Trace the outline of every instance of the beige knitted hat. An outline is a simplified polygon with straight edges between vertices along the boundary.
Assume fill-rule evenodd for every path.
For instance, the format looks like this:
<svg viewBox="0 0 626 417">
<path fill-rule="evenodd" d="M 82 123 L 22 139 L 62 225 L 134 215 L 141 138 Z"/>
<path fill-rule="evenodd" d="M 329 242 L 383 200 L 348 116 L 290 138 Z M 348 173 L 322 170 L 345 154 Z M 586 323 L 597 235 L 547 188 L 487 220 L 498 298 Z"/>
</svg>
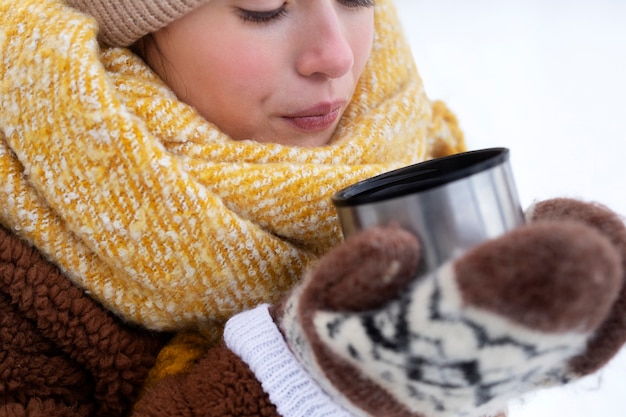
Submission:
<svg viewBox="0 0 626 417">
<path fill-rule="evenodd" d="M 90 14 L 96 19 L 99 25 L 99 41 L 106 46 L 128 46 L 147 34 L 166 26 L 170 23 L 188 13 L 195 8 L 210 0 L 67 0 L 68 4 L 83 12 Z"/>
</svg>

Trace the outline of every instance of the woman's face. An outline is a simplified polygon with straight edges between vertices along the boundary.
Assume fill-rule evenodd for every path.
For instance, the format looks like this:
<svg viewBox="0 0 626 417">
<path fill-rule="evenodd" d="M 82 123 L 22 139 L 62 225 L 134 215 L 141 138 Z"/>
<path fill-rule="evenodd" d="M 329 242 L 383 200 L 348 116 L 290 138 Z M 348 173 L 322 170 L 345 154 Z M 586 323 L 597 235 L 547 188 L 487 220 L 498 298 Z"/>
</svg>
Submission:
<svg viewBox="0 0 626 417">
<path fill-rule="evenodd" d="M 148 63 L 170 86 L 181 100 L 193 106 L 207 119 L 236 140 L 252 139 L 256 141 L 301 146 L 318 146 L 328 143 L 351 97 L 371 50 L 374 26 L 373 0 L 212 0 L 154 34 L 152 43 L 146 44 L 145 57 Z"/>
</svg>

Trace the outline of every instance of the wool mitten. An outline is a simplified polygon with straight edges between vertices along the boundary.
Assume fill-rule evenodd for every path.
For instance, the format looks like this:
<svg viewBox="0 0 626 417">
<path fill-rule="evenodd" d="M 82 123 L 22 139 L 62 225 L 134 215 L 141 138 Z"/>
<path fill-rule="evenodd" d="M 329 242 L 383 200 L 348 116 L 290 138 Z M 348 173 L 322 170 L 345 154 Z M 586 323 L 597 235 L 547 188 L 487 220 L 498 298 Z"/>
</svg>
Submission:
<svg viewBox="0 0 626 417">
<path fill-rule="evenodd" d="M 604 207 L 567 199 L 542 202 L 528 211 L 528 224 L 476 247 L 428 275 L 415 277 L 419 244 L 410 234 L 398 229 L 371 229 L 349 240 L 324 257 L 316 268 L 273 313 L 291 350 L 299 362 L 320 387 L 354 416 L 491 416 L 504 409 L 508 400 L 542 387 L 567 383 L 602 366 L 619 350 L 626 338 L 626 297 L 624 285 L 624 270 L 626 259 L 626 229 L 619 217 Z"/>
</svg>

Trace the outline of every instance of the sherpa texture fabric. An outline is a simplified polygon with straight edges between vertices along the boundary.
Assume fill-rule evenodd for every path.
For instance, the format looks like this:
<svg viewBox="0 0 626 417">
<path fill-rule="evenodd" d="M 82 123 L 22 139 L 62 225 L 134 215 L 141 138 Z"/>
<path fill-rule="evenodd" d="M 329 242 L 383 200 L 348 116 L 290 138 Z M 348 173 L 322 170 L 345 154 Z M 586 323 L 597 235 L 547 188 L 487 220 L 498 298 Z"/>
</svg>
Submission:
<svg viewBox="0 0 626 417">
<path fill-rule="evenodd" d="M 150 332 L 124 324 L 105 310 L 63 276 L 57 268 L 45 260 L 35 249 L 0 226 L 0 416 L 84 417 L 101 416 L 111 417 L 125 415 L 136 399 L 160 348 L 166 341 L 167 335 Z"/>
<path fill-rule="evenodd" d="M 133 411 L 132 417 L 197 417 L 202 416 L 213 417 L 232 416 L 281 417 L 278 412 L 248 366 L 223 344 L 219 344 L 208 351 L 189 372 L 166 377 L 155 387 L 146 390 Z"/>
<path fill-rule="evenodd" d="M 427 99 L 391 0 L 378 0 L 375 7 L 376 32 L 372 57 L 331 144 L 318 148 L 304 148 L 231 140 L 176 97 L 139 58 L 125 48 L 99 49 L 94 21 L 57 0 L 0 0 L 0 177 L 0 222 L 34 245 L 65 272 L 68 278 L 121 318 L 155 330 L 199 329 L 216 341 L 225 320 L 240 311 L 263 302 L 273 303 L 300 278 L 306 267 L 342 239 L 330 196 L 336 191 L 366 177 L 433 157 L 465 150 L 456 122 L 444 105 Z"/>
</svg>

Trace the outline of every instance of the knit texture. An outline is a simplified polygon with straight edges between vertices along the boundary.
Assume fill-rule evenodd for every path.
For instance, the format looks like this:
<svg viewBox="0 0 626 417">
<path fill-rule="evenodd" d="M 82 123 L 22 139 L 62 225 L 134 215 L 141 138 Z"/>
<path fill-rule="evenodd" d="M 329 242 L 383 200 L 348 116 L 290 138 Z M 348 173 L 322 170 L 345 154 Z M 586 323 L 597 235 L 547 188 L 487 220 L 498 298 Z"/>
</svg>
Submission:
<svg viewBox="0 0 626 417">
<path fill-rule="evenodd" d="M 198 332 L 181 332 L 173 336 L 158 354 L 154 365 L 150 370 L 144 384 L 145 387 L 151 387 L 155 385 L 166 377 L 172 375 L 176 375 L 188 372 L 196 365 L 198 360 L 214 345 L 214 341 L 208 339 Z"/>
<path fill-rule="evenodd" d="M 126 46 L 130 45 L 143 36 L 164 27 L 209 0 L 67 0 L 68 4 L 94 17 L 99 25 L 99 39 L 104 46 Z"/>
<path fill-rule="evenodd" d="M 568 207 L 570 214 L 553 221 L 537 220 L 470 249 L 456 260 L 445 263 L 434 272 L 416 277 L 418 251 L 416 237 L 399 228 L 372 228 L 353 236 L 327 254 L 283 305 L 271 309 L 292 351 L 300 363 L 328 394 L 357 415 L 361 409 L 369 416 L 407 417 L 493 416 L 510 400 L 537 389 L 564 384 L 576 377 L 571 365 L 595 359 L 597 364 L 607 359 L 606 350 L 589 349 L 597 331 L 608 340 L 623 340 L 623 330 L 615 328 L 613 315 L 624 317 L 618 298 L 623 286 L 624 225 L 608 210 L 570 200 L 562 200 L 549 205 Z M 594 220 L 591 224 L 574 220 L 575 216 Z"/>
<path fill-rule="evenodd" d="M 330 197 L 335 191 L 367 177 L 437 155 L 465 150 L 453 117 L 443 105 L 434 105 L 427 99 L 391 1 L 379 0 L 375 7 L 375 37 L 372 57 L 330 145 L 318 148 L 304 148 L 231 140 L 176 97 L 141 60 L 125 48 L 99 49 L 94 21 L 57 0 L 0 0 L 0 176 L 1 222 L 31 243 L 60 267 L 71 280 L 120 317 L 155 330 L 199 329 L 216 340 L 227 317 L 263 302 L 273 303 L 301 277 L 303 270 L 342 238 Z"/>
<path fill-rule="evenodd" d="M 248 366 L 244 363 L 231 351 L 221 343 L 208 351 L 189 372 L 168 377 L 152 388 L 146 389 L 133 410 L 132 417 L 220 417 L 224 416 L 237 417 L 282 417 L 278 412 Z"/>
<path fill-rule="evenodd" d="M 280 331 L 270 316 L 267 305 L 262 305 L 251 310 L 236 315 L 227 322 L 224 333 L 224 339 L 226 346 L 245 362 L 253 372 L 281 416 L 288 417 L 308 416 L 313 417 L 351 417 L 350 413 L 324 392 L 302 366 L 291 352 Z"/>
</svg>

